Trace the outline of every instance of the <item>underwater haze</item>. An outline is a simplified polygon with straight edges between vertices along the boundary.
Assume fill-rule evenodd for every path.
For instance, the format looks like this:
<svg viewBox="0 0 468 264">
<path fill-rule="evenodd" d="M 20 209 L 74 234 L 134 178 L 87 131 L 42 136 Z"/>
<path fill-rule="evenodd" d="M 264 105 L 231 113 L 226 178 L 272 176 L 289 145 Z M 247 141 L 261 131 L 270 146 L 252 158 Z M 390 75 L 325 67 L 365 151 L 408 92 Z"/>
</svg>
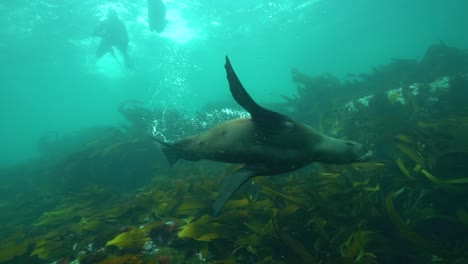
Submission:
<svg viewBox="0 0 468 264">
<path fill-rule="evenodd" d="M 31 1 L 0 1 L 0 78 L 1 82 L 0 111 L 2 126 L 0 133 L 1 156 L 0 164 L 7 165 L 38 156 L 37 143 L 43 137 L 58 137 L 79 132 L 82 128 L 118 124 L 123 121 L 116 110 L 120 102 L 127 100 L 138 100 L 149 106 L 177 108 L 189 113 L 199 111 L 205 104 L 226 102 L 232 104 L 223 67 L 224 55 L 229 55 L 247 89 L 261 102 L 279 102 L 282 95 L 295 95 L 295 87 L 290 76 L 291 68 L 295 67 L 309 74 L 330 73 L 343 78 L 349 73 L 368 72 L 373 66 L 386 63 L 393 58 L 409 58 L 420 59 L 428 45 L 442 41 L 451 46 L 468 47 L 466 1 L 458 0 L 441 1 L 433 0 L 396 1 L 350 0 L 286 0 L 272 1 L 250 0 L 229 1 L 217 0 L 166 0 L 168 25 L 160 35 L 148 29 L 146 1 L 105 1 L 81 0 L 59 1 L 53 0 Z M 93 31 L 100 20 L 104 19 L 111 8 L 115 10 L 128 28 L 129 38 L 129 55 L 133 60 L 134 68 L 128 70 L 107 54 L 98 61 L 94 56 L 100 39 L 93 36 Z"/>
<path fill-rule="evenodd" d="M 297 263 L 376 264 L 413 263 L 468 264 L 468 21 L 466 0 L 158 0 L 0 0 L 0 264 L 289 264 Z"/>
</svg>

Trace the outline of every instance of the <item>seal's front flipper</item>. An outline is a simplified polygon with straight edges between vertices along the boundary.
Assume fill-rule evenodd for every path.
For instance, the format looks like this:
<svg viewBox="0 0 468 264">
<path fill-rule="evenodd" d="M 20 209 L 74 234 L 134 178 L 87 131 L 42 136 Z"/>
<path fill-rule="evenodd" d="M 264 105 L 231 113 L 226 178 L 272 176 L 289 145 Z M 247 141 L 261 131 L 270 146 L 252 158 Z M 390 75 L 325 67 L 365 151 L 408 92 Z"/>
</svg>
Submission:
<svg viewBox="0 0 468 264">
<path fill-rule="evenodd" d="M 240 81 L 232 66 L 228 57 L 226 55 L 226 62 L 225 67 L 229 84 L 230 91 L 233 97 L 236 101 L 239 104 L 245 109 L 254 117 L 254 113 L 256 113 L 263 110 L 261 106 L 256 103 L 247 92 Z"/>
<path fill-rule="evenodd" d="M 115 54 L 111 44 L 110 42 L 103 39 L 99 44 L 99 45 L 96 50 L 96 59 L 100 59 L 102 57 L 107 53 L 110 53 L 115 59 Z"/>
<path fill-rule="evenodd" d="M 236 102 L 249 112 L 252 118 L 255 122 L 264 126 L 268 128 L 275 128 L 284 124 L 289 124 L 292 122 L 291 118 L 279 113 L 263 107 L 256 103 L 248 93 L 243 86 L 233 68 L 228 57 L 226 55 L 226 62 L 225 67 L 231 93 Z"/>
<path fill-rule="evenodd" d="M 108 53 L 111 54 L 115 61 L 121 66 L 122 66 L 121 62 L 118 59 L 111 44 L 107 41 L 106 40 L 102 40 L 99 45 L 96 51 L 96 57 L 98 60 Z"/>
<path fill-rule="evenodd" d="M 258 175 L 257 171 L 251 167 L 246 165 L 231 175 L 227 176 L 224 180 L 221 190 L 219 191 L 219 195 L 213 206 L 214 215 L 217 215 L 219 211 L 236 190 L 252 177 Z"/>
</svg>

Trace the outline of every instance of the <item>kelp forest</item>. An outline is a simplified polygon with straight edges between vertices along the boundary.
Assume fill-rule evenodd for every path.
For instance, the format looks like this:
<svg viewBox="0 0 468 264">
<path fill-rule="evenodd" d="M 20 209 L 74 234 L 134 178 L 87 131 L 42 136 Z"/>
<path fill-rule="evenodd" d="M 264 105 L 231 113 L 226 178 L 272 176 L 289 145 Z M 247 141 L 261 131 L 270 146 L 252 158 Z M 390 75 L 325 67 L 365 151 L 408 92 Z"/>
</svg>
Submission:
<svg viewBox="0 0 468 264">
<path fill-rule="evenodd" d="M 213 216 L 211 207 L 218 194 L 222 179 L 242 165 L 217 163 L 206 161 L 194 162 L 180 161 L 170 168 L 154 138 L 163 136 L 175 139 L 202 131 L 217 123 L 241 114 L 242 108 L 232 110 L 206 109 L 206 113 L 190 117 L 171 109 L 149 109 L 137 101 L 123 102 L 117 109 L 127 121 L 120 126 L 90 128 L 68 136 L 49 133 L 38 142 L 41 158 L 0 170 L 0 263 L 162 264 L 179 263 L 247 264 L 254 263 L 447 263 L 461 264 L 468 262 L 468 51 L 438 43 L 429 47 L 421 60 L 395 59 L 364 74 L 351 74 L 342 80 L 328 74 L 310 76 L 298 69 L 291 69 L 292 80 L 297 86 L 296 96 L 283 96 L 282 101 L 269 107 L 309 124 L 321 132 L 336 137 L 355 140 L 370 146 L 374 153 L 372 161 L 347 165 L 331 165 L 315 164 L 289 174 L 269 177 L 256 177 L 234 194 L 217 216 Z"/>
</svg>

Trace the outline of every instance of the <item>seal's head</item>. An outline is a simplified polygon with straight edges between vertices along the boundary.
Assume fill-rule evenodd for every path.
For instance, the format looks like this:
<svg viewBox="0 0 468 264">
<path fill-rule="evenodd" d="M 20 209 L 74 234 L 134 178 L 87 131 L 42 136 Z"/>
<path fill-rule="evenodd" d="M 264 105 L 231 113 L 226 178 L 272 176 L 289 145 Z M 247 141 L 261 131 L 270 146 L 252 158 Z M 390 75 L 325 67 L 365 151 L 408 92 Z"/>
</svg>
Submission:
<svg viewBox="0 0 468 264">
<path fill-rule="evenodd" d="M 326 139 L 317 147 L 321 154 L 318 158 L 318 161 L 324 163 L 341 164 L 345 164 L 357 162 L 363 162 L 368 160 L 372 158 L 372 152 L 366 148 L 361 144 L 357 142 L 337 139 L 330 137 L 326 137 Z"/>
</svg>

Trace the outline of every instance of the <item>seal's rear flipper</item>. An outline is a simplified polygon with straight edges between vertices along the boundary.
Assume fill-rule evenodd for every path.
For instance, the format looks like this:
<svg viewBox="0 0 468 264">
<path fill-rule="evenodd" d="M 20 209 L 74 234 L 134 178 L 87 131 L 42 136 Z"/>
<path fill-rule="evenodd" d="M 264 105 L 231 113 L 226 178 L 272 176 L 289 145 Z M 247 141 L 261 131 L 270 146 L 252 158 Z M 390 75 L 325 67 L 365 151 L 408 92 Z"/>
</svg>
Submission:
<svg viewBox="0 0 468 264">
<path fill-rule="evenodd" d="M 243 86 L 233 68 L 228 57 L 226 55 L 226 62 L 225 67 L 231 93 L 236 102 L 240 105 L 250 113 L 252 118 L 255 122 L 267 127 L 273 127 L 275 128 L 284 124 L 288 124 L 292 122 L 292 119 L 284 115 L 279 113 L 263 107 L 256 103 L 248 93 Z"/>
<path fill-rule="evenodd" d="M 167 147 L 163 147 L 162 150 L 167 160 L 172 167 L 179 159 L 180 159 L 175 149 L 173 148 Z"/>
<path fill-rule="evenodd" d="M 232 195 L 235 191 L 241 187 L 244 183 L 254 176 L 258 175 L 256 169 L 246 165 L 231 175 L 229 175 L 224 179 L 222 187 L 220 191 L 219 190 L 219 195 L 213 206 L 213 210 L 215 217 L 220 210 L 226 202 Z"/>
<path fill-rule="evenodd" d="M 180 159 L 177 150 L 171 143 L 165 142 L 155 138 L 152 138 L 163 146 L 161 148 L 167 160 L 170 164 L 172 166 L 174 165 L 176 161 Z"/>
</svg>

